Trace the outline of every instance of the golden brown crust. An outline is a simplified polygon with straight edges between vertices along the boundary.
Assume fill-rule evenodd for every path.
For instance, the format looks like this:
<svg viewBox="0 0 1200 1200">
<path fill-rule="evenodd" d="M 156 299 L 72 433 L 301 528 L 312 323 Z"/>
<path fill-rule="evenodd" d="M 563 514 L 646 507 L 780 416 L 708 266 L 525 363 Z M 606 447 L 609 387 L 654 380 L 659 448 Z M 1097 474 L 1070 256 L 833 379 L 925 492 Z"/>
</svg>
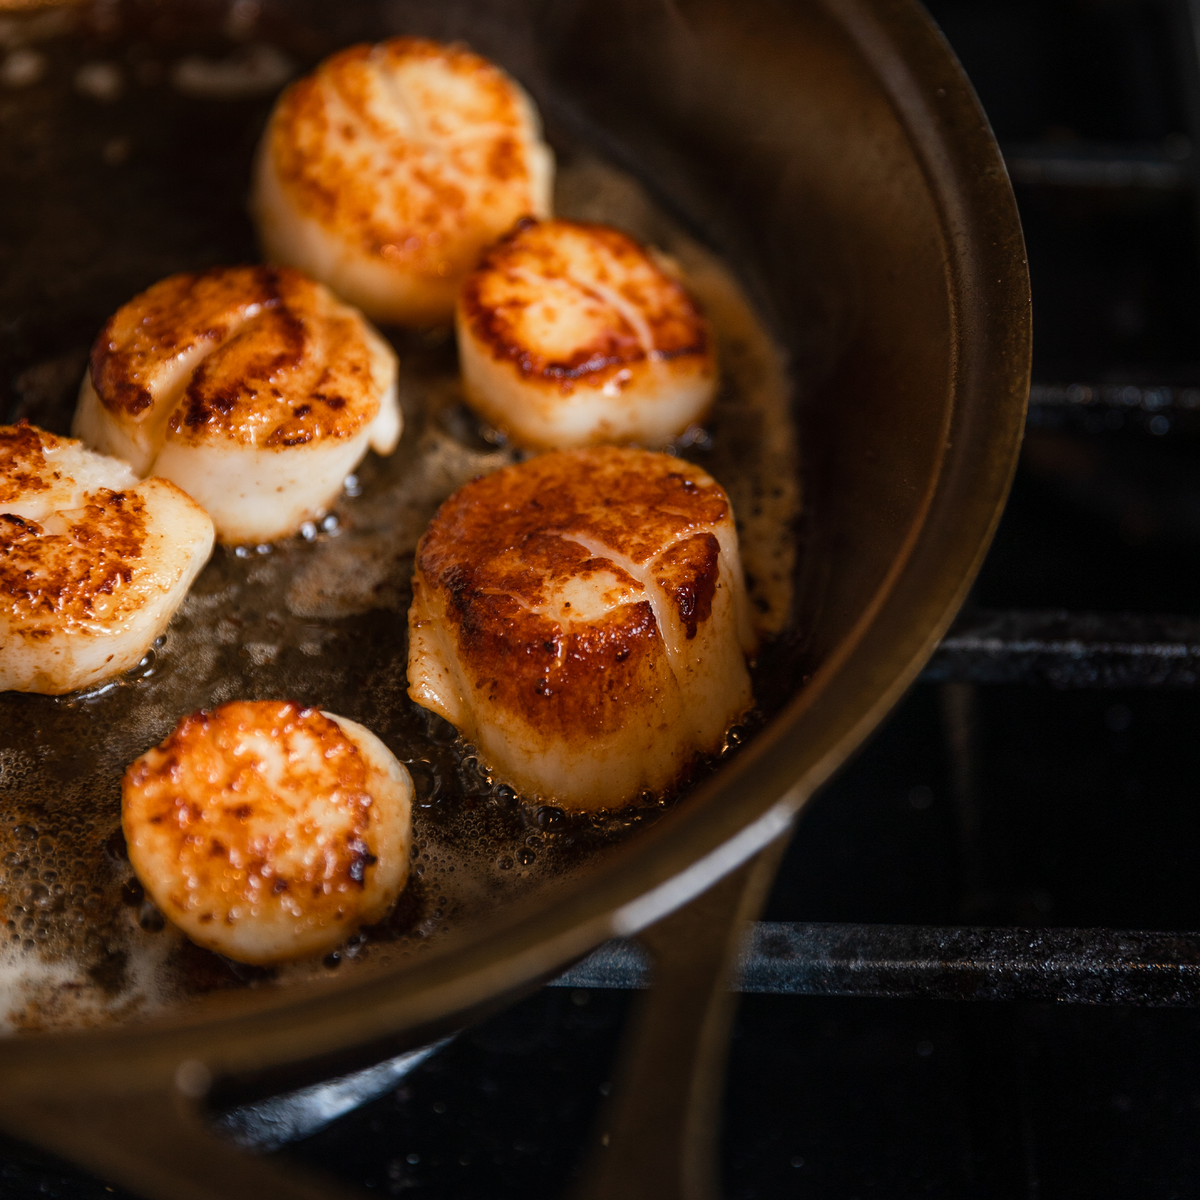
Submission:
<svg viewBox="0 0 1200 1200">
<path fill-rule="evenodd" d="M 88 451 L 81 443 L 25 425 L 0 428 L 0 688 L 57 695 L 90 686 L 134 666 L 165 627 L 212 550 L 213 526 L 206 513 L 176 486 L 163 478 L 138 481 L 127 462 Z"/>
<path fill-rule="evenodd" d="M 70 451 L 76 444 L 20 421 L 16 426 L 0 426 L 0 602 L 9 636 L 48 637 L 54 631 L 100 620 L 113 622 L 142 607 L 146 596 L 127 587 L 141 568 L 149 517 L 144 497 L 135 490 L 116 490 L 104 487 L 81 493 L 73 480 L 47 458 L 47 453 Z M 51 529 L 31 517 L 3 511 L 3 506 L 23 507 L 35 496 L 48 508 Z"/>
<path fill-rule="evenodd" d="M 578 382 L 598 386 L 625 368 L 652 358 L 667 359 L 710 356 L 712 339 L 709 323 L 686 289 L 663 270 L 634 238 L 609 226 L 556 219 L 541 221 L 525 218 L 483 256 L 477 268 L 465 279 L 459 301 L 459 312 L 476 338 L 499 360 L 512 360 L 524 378 L 555 382 L 566 390 Z M 563 289 L 563 301 L 590 309 L 591 335 L 556 354 L 538 343 L 536 306 L 555 303 L 547 297 L 546 282 Z M 636 313 L 637 327 L 629 318 Z"/>
<path fill-rule="evenodd" d="M 231 920 L 236 904 L 269 909 L 284 903 L 300 905 L 307 917 L 336 921 L 351 916 L 352 898 L 363 890 L 367 871 L 374 863 L 375 833 L 366 759 L 337 724 L 316 710 L 285 702 L 235 702 L 184 718 L 167 739 L 129 766 L 122 783 L 126 835 L 150 828 L 177 856 L 178 872 L 159 900 L 169 917 L 187 913 L 202 925 Z M 338 807 L 344 818 L 337 830 L 311 828 L 302 800 L 314 796 Z M 196 911 L 193 897 L 218 898 L 227 908 Z M 257 750 L 264 745 L 285 764 L 278 775 Z"/>
<path fill-rule="evenodd" d="M 719 577 L 720 544 L 712 533 L 701 533 L 679 542 L 665 551 L 655 563 L 654 574 L 656 583 L 672 598 L 688 640 L 694 639 L 699 625 L 709 618 Z"/>
<path fill-rule="evenodd" d="M 449 587 L 453 578 L 473 587 L 510 592 L 530 607 L 545 601 L 547 584 L 564 580 L 589 555 L 576 544 L 557 535 L 568 532 L 592 538 L 639 567 L 683 535 L 706 530 L 728 518 L 729 503 L 721 487 L 697 467 L 668 455 L 614 446 L 549 453 L 478 479 L 451 496 L 439 510 L 421 542 L 417 560 L 429 578 Z"/>
<path fill-rule="evenodd" d="M 500 69 L 463 47 L 403 36 L 374 45 L 357 45 L 335 54 L 285 92 L 273 113 L 267 144 L 279 182 L 297 208 L 367 256 L 402 265 L 415 274 L 437 280 L 469 270 L 481 248 L 523 214 L 538 208 L 526 144 L 535 132 L 520 93 Z M 444 95 L 422 66 L 449 74 L 458 87 Z"/>
<path fill-rule="evenodd" d="M 38 522 L 0 513 L 0 601 L 7 611 L 9 634 L 27 633 L 37 637 L 34 627 L 85 623 L 98 619 L 119 620 L 123 586 L 130 585 L 146 539 L 146 505 L 137 493 L 98 489 L 81 508 L 57 515 L 68 522 L 65 533 L 49 535 Z M 144 596 L 127 597 L 134 609 L 143 606 Z"/>
<path fill-rule="evenodd" d="M 670 671 L 648 588 L 633 575 L 652 563 L 652 576 L 673 600 L 689 639 L 709 616 L 719 568 L 719 547 L 708 529 L 728 519 L 729 504 L 721 488 L 699 469 L 663 454 L 607 447 L 548 454 L 477 480 L 454 494 L 436 514 L 418 548 L 416 588 L 429 593 L 426 603 L 457 635 L 459 659 L 484 698 L 559 736 L 566 728 L 597 735 L 619 731 L 632 696 L 642 704 L 668 686 Z M 600 584 L 602 612 L 590 616 L 572 609 L 569 586 Z"/>
<path fill-rule="evenodd" d="M 300 273 L 287 267 L 229 267 L 177 275 L 159 282 L 117 311 L 99 335 L 91 353 L 91 381 L 104 407 L 122 421 L 135 422 L 148 416 L 157 398 L 151 391 L 177 360 L 191 353 L 203 355 L 170 419 L 171 439 L 194 442 L 220 438 L 270 447 L 302 444 L 317 438 L 351 438 L 378 414 L 379 400 L 360 318 Z"/>
<path fill-rule="evenodd" d="M 14 426 L 0 426 L 0 504 L 7 504 L 34 493 L 49 490 L 52 484 L 44 477 L 49 473 L 43 450 L 43 438 L 52 443 L 58 440 L 53 435 L 34 429 L 24 418 Z"/>
</svg>

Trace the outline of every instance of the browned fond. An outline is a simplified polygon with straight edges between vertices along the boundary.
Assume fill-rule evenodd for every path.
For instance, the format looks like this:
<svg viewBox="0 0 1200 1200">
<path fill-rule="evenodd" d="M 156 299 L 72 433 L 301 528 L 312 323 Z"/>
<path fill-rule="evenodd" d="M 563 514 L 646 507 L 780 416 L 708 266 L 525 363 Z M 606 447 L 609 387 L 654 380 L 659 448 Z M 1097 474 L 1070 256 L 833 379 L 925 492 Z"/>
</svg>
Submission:
<svg viewBox="0 0 1200 1200">
<path fill-rule="evenodd" d="M 135 421 L 152 407 L 151 383 L 171 370 L 172 361 L 191 352 L 204 353 L 169 421 L 172 439 L 197 442 L 216 437 L 267 446 L 290 446 L 325 437 L 344 438 L 355 435 L 378 412 L 378 398 L 360 318 L 299 272 L 285 267 L 254 266 L 222 268 L 177 275 L 159 282 L 118 310 L 99 334 L 91 354 L 91 381 L 104 407 L 120 419 Z"/>
</svg>

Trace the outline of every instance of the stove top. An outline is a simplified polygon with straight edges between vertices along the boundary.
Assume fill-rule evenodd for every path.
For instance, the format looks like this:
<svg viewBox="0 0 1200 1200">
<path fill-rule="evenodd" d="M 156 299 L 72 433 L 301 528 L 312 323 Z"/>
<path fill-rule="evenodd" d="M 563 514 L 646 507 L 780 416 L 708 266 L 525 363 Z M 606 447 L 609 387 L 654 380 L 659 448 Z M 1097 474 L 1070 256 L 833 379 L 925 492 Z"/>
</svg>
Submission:
<svg viewBox="0 0 1200 1200">
<path fill-rule="evenodd" d="M 1023 460 L 999 534 L 966 610 L 917 685 L 855 762 L 806 809 L 751 950 L 730 1060 L 722 1150 L 727 1200 L 782 1197 L 1179 1198 L 1200 1195 L 1200 1007 L 1200 898 L 1194 852 L 1200 841 L 1200 560 L 1200 52 L 1200 4 L 1192 0 L 935 0 L 929 6 L 975 83 L 1007 157 L 1027 237 L 1034 296 L 1034 388 Z M 631 991 L 643 973 L 636 955 L 616 949 L 425 1058 L 307 1101 L 306 1116 L 275 1140 L 324 1125 L 274 1152 L 369 1194 L 528 1200 L 561 1196 L 607 1087 Z M 0 1143 L 0 1196 L 112 1197 L 124 1193 L 15 1142 Z"/>
</svg>

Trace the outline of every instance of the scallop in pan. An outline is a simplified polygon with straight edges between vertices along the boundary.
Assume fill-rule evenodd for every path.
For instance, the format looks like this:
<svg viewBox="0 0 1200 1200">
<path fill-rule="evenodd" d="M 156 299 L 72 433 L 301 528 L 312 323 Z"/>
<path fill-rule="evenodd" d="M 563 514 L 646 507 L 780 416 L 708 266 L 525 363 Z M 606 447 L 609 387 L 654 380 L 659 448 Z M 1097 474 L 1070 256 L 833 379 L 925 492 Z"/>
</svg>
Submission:
<svg viewBox="0 0 1200 1200">
<path fill-rule="evenodd" d="M 449 323 L 459 285 L 484 248 L 523 215 L 547 216 L 550 211 L 554 163 L 533 104 L 523 90 L 499 68 L 465 48 L 416 38 L 397 38 L 375 45 L 357 45 L 335 54 L 285 92 L 275 108 L 259 149 L 251 202 L 266 257 L 304 269 L 378 321 L 421 326 Z"/>
<path fill-rule="evenodd" d="M 418 546 L 410 614 L 409 695 L 452 723 L 498 776 L 524 793 L 576 809 L 613 808 L 630 802 L 645 790 L 661 792 L 678 782 L 696 756 L 718 751 L 728 730 L 753 704 L 745 656 L 754 650 L 733 515 L 723 489 L 701 469 L 672 457 L 639 450 L 600 447 L 547 454 L 472 482 L 447 499 Z"/>
<path fill-rule="evenodd" d="M 165 916 L 197 943 L 241 962 L 263 964 L 291 960 L 331 950 L 363 924 L 382 919 L 403 889 L 408 872 L 413 792 L 410 775 L 376 736 L 355 722 L 288 701 L 239 701 L 183 718 L 168 737 L 129 766 L 122 783 L 122 821 L 131 864 L 143 886 Z"/>
<path fill-rule="evenodd" d="M 489 251 L 465 281 L 457 304 L 456 323 L 463 382 L 468 401 L 488 422 L 522 445 L 538 448 L 562 448 L 608 442 L 633 442 L 661 448 L 707 414 L 718 383 L 714 341 L 708 321 L 669 263 L 626 234 L 608 226 L 559 220 L 523 222 Z"/>
<path fill-rule="evenodd" d="M 175 485 L 159 478 L 138 482 L 127 463 L 87 451 L 78 441 L 59 437 L 24 423 L 0 427 L 0 689 L 60 694 L 86 688 L 134 667 L 165 628 L 208 558 L 213 544 L 213 525 L 207 514 Z"/>
<path fill-rule="evenodd" d="M 93 448 L 126 459 L 139 474 L 171 478 L 210 513 L 221 542 L 266 542 L 294 532 L 307 520 L 321 516 L 369 447 L 388 455 L 398 443 L 402 423 L 396 393 L 397 362 L 389 346 L 355 309 L 341 303 L 323 286 L 290 269 L 258 266 L 222 268 L 173 276 L 158 283 L 118 310 L 96 340 L 81 391 L 73 431 Z"/>
</svg>

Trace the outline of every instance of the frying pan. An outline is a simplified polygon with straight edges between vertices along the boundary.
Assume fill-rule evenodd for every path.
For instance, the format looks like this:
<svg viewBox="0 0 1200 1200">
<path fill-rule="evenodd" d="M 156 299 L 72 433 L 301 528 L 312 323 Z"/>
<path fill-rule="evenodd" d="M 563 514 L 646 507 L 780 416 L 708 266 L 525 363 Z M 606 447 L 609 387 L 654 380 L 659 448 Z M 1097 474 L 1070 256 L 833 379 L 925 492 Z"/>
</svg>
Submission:
<svg viewBox="0 0 1200 1200">
<path fill-rule="evenodd" d="M 315 1196 L 330 1192 L 237 1153 L 204 1130 L 199 1104 L 264 1095 L 422 1044 L 521 994 L 609 937 L 643 932 L 656 961 L 658 988 L 632 1034 L 631 1103 L 610 1117 L 610 1151 L 584 1175 L 584 1195 L 711 1195 L 707 1150 L 729 952 L 770 878 L 774 855 L 805 801 L 854 751 L 911 683 L 964 598 L 999 519 L 1017 457 L 1028 387 L 1030 323 L 1023 241 L 1004 166 L 973 92 L 945 43 L 914 0 L 427 0 L 300 1 L 262 6 L 257 27 L 301 63 L 343 44 L 404 32 L 465 41 L 503 64 L 535 94 L 553 137 L 567 134 L 628 169 L 733 268 L 789 354 L 806 507 L 799 526 L 795 634 L 779 646 L 773 713 L 746 746 L 660 818 L 545 894 L 516 900 L 400 967 L 288 988 L 236 989 L 145 1024 L 9 1038 L 0 1047 L 0 1124 L 147 1195 L 177 1198 Z M 70 76 L 3 99 L 7 265 L 0 287 L 0 349 L 8 382 L 31 362 L 88 342 L 105 314 L 165 270 L 146 245 L 165 238 L 178 250 L 175 267 L 253 256 L 251 234 L 230 187 L 196 169 L 194 150 L 228 138 L 247 162 L 264 105 L 156 127 L 158 142 L 124 147 L 87 114 L 61 154 L 40 143 Z M 213 51 L 238 13 L 204 4 L 104 2 L 62 36 L 65 55 L 101 57 L 115 28 L 143 24 L 130 56 Z M 127 153 L 136 170 L 118 183 L 110 168 Z"/>
</svg>

